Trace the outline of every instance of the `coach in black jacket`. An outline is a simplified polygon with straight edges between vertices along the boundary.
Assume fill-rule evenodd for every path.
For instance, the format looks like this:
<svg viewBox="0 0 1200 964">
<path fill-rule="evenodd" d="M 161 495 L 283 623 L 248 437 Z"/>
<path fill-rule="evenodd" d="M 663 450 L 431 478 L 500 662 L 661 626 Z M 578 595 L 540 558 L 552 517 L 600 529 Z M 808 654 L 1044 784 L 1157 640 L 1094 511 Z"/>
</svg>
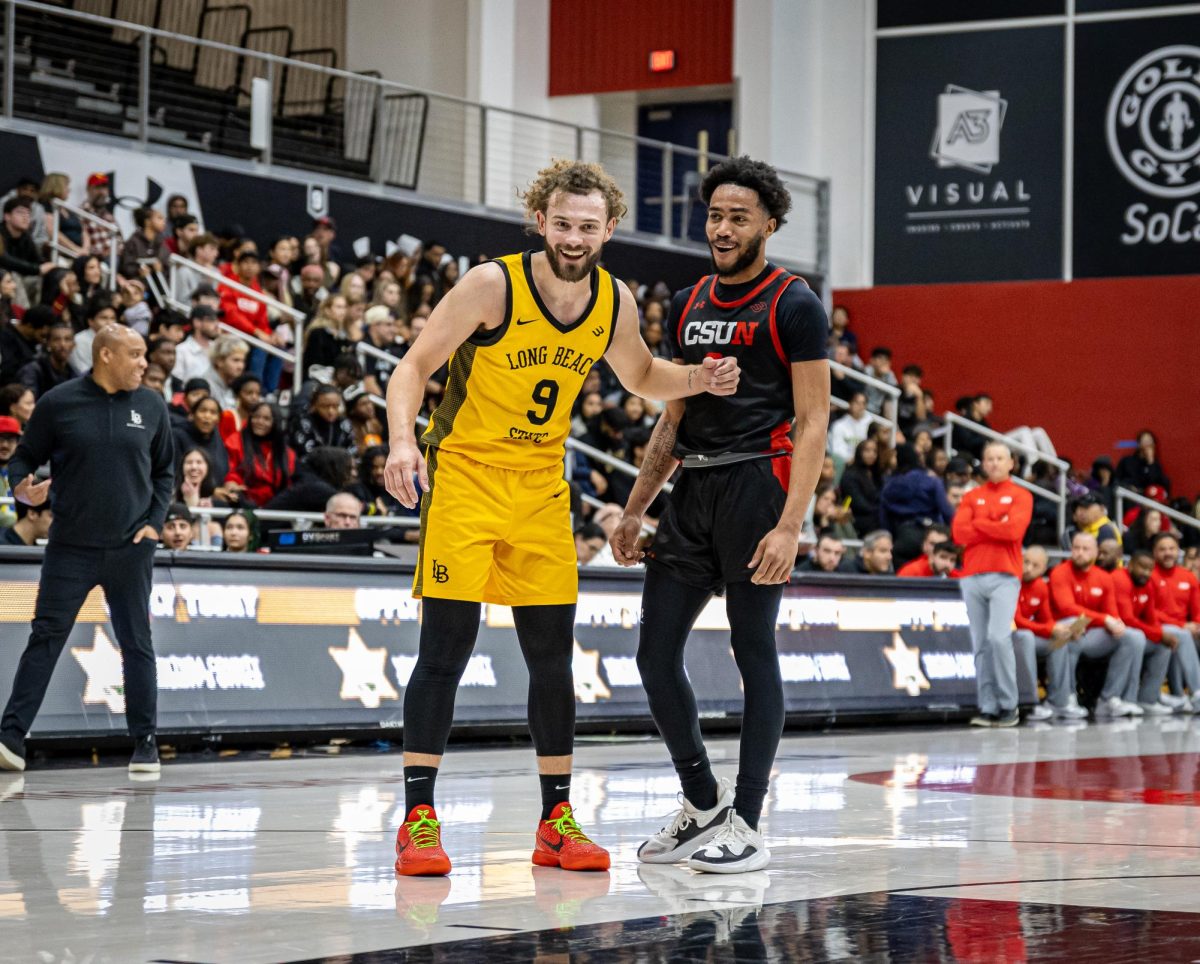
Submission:
<svg viewBox="0 0 1200 964">
<path fill-rule="evenodd" d="M 98 584 L 105 593 L 115 637 L 123 655 L 127 721 L 135 746 L 130 771 L 155 773 L 160 769 L 155 741 L 157 678 L 149 621 L 149 604 L 154 552 L 174 487 L 174 453 L 169 415 L 162 395 L 139 386 L 146 365 L 144 341 L 135 331 L 113 324 L 97 333 L 92 349 L 93 373 L 49 390 L 39 401 L 8 469 L 16 500 L 39 506 L 49 494 L 54 517 L 44 558 L 31 636 L 20 660 L 11 695 L 0 722 L 0 769 L 24 770 L 24 741 L 42 702 L 58 658 L 88 593 Z M 32 473 L 49 459 L 52 478 L 36 484 Z"/>
</svg>

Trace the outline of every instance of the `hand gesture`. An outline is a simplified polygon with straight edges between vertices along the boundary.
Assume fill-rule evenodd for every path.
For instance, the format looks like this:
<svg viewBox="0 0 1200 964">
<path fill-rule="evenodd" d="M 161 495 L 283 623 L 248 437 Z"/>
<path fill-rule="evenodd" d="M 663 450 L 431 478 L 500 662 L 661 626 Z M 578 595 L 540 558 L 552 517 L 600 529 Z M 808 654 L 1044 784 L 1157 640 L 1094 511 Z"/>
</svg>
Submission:
<svg viewBox="0 0 1200 964">
<path fill-rule="evenodd" d="M 736 393 L 740 377 L 740 368 L 736 359 L 732 356 L 720 358 L 708 357 L 694 370 L 698 383 L 702 390 L 718 396 L 728 396 Z"/>
<path fill-rule="evenodd" d="M 15 499 L 27 505 L 35 506 L 43 504 L 47 499 L 52 479 L 47 479 L 39 483 L 35 483 L 35 477 L 31 474 L 25 477 L 13 490 L 13 495 Z"/>
<path fill-rule="evenodd" d="M 1127 627 L 1121 620 L 1110 616 L 1105 618 L 1105 627 L 1110 634 L 1114 636 L 1119 636 L 1125 633 Z"/>
<path fill-rule="evenodd" d="M 429 483 L 426 463 L 414 439 L 394 445 L 391 449 L 385 465 L 385 487 L 388 492 L 407 508 L 411 509 L 417 505 L 420 495 L 413 481 L 414 474 L 418 476 L 420 491 L 429 491 Z"/>
<path fill-rule="evenodd" d="M 618 565 L 625 566 L 633 566 L 637 564 L 644 558 L 645 554 L 640 547 L 640 540 L 642 528 L 642 518 L 635 516 L 623 515 L 610 540 L 614 558 Z"/>
<path fill-rule="evenodd" d="M 151 525 L 145 525 L 134 535 L 133 544 L 138 544 L 144 540 L 147 539 L 156 544 L 159 540 L 159 533 Z"/>
<path fill-rule="evenodd" d="M 759 543 L 747 568 L 756 570 L 750 582 L 757 585 L 773 585 L 787 582 L 796 559 L 798 551 L 798 535 L 794 532 L 777 527 L 769 532 Z"/>
</svg>

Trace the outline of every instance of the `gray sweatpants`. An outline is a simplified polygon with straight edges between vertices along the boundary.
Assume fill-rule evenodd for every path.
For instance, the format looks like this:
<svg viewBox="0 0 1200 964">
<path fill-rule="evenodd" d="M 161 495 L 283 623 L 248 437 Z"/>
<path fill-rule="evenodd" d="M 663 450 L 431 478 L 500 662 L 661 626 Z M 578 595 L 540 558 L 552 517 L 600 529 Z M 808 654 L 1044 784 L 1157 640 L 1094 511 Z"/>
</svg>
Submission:
<svg viewBox="0 0 1200 964">
<path fill-rule="evenodd" d="M 1163 624 L 1164 639 L 1167 635 L 1178 642 L 1171 656 L 1168 672 L 1171 694 L 1182 695 L 1185 686 L 1195 696 L 1200 696 L 1200 657 L 1194 637 L 1184 627 Z"/>
<path fill-rule="evenodd" d="M 1093 628 L 1086 631 L 1082 637 L 1068 644 L 1070 655 L 1070 677 L 1074 681 L 1079 657 L 1085 655 L 1094 658 L 1110 657 L 1104 685 L 1100 695 L 1101 700 L 1116 697 L 1133 701 L 1137 695 L 1146 640 L 1144 634 L 1137 630 L 1128 629 L 1121 636 L 1114 636 L 1102 628 Z"/>
<path fill-rule="evenodd" d="M 1074 679 L 1071 673 L 1071 657 L 1067 644 L 1052 650 L 1050 638 L 1035 635 L 1031 630 L 1021 630 L 1013 631 L 1012 639 L 1017 661 L 1017 669 L 1020 676 L 1019 682 L 1028 682 L 1033 692 L 1037 694 L 1037 659 L 1042 656 L 1046 661 L 1047 699 L 1054 707 L 1063 707 L 1067 705 L 1070 696 L 1074 691 Z"/>
<path fill-rule="evenodd" d="M 1016 660 L 1012 638 L 1012 625 L 1020 590 L 1020 581 L 1016 576 L 1005 573 L 982 573 L 963 578 L 960 583 L 963 598 L 966 605 L 973 647 L 979 710 L 985 714 L 996 714 L 1016 709 L 1018 702 Z"/>
</svg>

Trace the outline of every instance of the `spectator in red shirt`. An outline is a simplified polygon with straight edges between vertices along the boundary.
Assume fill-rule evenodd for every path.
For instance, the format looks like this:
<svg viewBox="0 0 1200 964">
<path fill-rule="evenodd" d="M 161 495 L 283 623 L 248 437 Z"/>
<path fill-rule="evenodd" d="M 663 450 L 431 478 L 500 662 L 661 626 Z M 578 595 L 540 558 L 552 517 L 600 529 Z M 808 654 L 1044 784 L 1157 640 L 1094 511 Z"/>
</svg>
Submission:
<svg viewBox="0 0 1200 964">
<path fill-rule="evenodd" d="M 1190 710 L 1192 706 L 1180 698 L 1163 697 L 1162 690 L 1165 672 L 1161 675 L 1151 670 L 1155 655 L 1167 651 L 1170 665 L 1178 663 L 1184 680 L 1193 694 L 1200 694 L 1200 657 L 1189 634 L 1184 641 L 1165 635 L 1157 611 L 1155 586 L 1152 580 L 1154 566 L 1153 555 L 1147 549 L 1138 549 L 1132 553 L 1128 567 L 1115 570 L 1112 575 L 1115 595 L 1119 616 L 1127 625 L 1142 632 L 1149 641 L 1143 663 L 1143 676 L 1138 702 L 1150 715 L 1164 715 L 1185 707 Z"/>
<path fill-rule="evenodd" d="M 1087 617 L 1088 627 L 1079 639 L 1069 644 L 1071 657 L 1070 679 L 1075 679 L 1075 670 L 1080 654 L 1095 658 L 1111 657 L 1096 709 L 1097 717 L 1140 716 L 1145 712 L 1134 702 L 1140 681 L 1143 652 L 1147 646 L 1144 634 L 1127 626 L 1118 615 L 1111 576 L 1094 565 L 1099 550 L 1095 536 L 1079 531 L 1071 542 L 1071 558 L 1056 566 L 1049 578 L 1053 613 L 1057 620 L 1074 620 L 1082 616 Z"/>
<path fill-rule="evenodd" d="M 270 403 L 260 402 L 251 413 L 249 424 L 238 433 L 225 439 L 229 454 L 230 469 L 225 481 L 241 489 L 241 506 L 261 507 L 289 486 L 295 471 L 295 455 L 287 444 L 282 419 Z"/>
<path fill-rule="evenodd" d="M 1017 657 L 1018 669 L 1023 671 L 1025 680 L 1036 694 L 1038 687 L 1037 659 L 1042 657 L 1046 662 L 1047 700 L 1030 711 L 1028 719 L 1035 721 L 1047 720 L 1055 716 L 1068 719 L 1085 719 L 1088 713 L 1078 705 L 1070 672 L 1070 655 L 1066 644 L 1075 636 L 1082 634 L 1083 625 L 1076 632 L 1071 623 L 1056 623 L 1051 608 L 1049 586 L 1044 577 L 1048 566 L 1048 555 L 1043 547 L 1034 545 L 1024 549 L 1022 582 L 1014 621 L 1017 627 L 1013 634 L 1013 644 Z"/>
<path fill-rule="evenodd" d="M 1170 531 L 1156 536 L 1151 544 L 1155 565 L 1151 581 L 1154 585 L 1156 609 L 1163 627 L 1164 637 L 1176 641 L 1176 653 L 1189 647 L 1195 650 L 1197 638 L 1200 634 L 1200 582 L 1193 573 L 1179 565 L 1180 547 L 1178 538 Z M 1185 683 L 1181 662 L 1189 658 L 1185 657 L 1173 659 L 1168 675 L 1171 693 L 1175 697 L 1182 696 Z M 1192 705 L 1200 710 L 1200 693 L 1189 684 L 1192 695 Z"/>
<path fill-rule="evenodd" d="M 927 578 L 941 574 L 934 571 L 933 561 L 934 551 L 940 544 L 949 544 L 951 540 L 950 527 L 935 523 L 926 527 L 922 547 L 922 554 L 904 565 L 896 573 L 898 577 L 921 578 Z M 953 572 L 953 577 L 958 578 L 959 573 Z"/>
<path fill-rule="evenodd" d="M 965 496 L 953 518 L 952 536 L 964 549 L 962 593 L 967 609 L 975 658 L 977 690 L 980 713 L 970 723 L 976 726 L 1013 726 L 1019 722 L 1015 655 L 1012 643 L 1011 630 L 1019 596 L 1022 565 L 1021 545 L 1032 515 L 1032 496 L 1010 479 L 1014 461 L 1008 446 L 992 441 L 983 448 L 982 467 L 988 481 Z"/>
</svg>

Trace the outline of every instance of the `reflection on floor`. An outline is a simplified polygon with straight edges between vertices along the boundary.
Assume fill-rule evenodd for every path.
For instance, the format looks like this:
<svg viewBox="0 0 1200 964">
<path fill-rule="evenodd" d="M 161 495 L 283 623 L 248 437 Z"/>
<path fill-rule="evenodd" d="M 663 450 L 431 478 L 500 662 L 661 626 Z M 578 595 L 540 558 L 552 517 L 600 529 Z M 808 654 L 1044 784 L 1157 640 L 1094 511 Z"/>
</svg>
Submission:
<svg viewBox="0 0 1200 964">
<path fill-rule="evenodd" d="M 167 765 L 158 783 L 132 783 L 120 769 L 48 770 L 0 776 L 0 961 L 180 962 L 564 960 L 664 961 L 669 960 L 1138 961 L 1200 960 L 1200 813 L 1196 808 L 1200 723 L 1169 720 L 1018 730 L 917 729 L 788 737 L 783 744 L 764 824 L 775 859 L 767 871 L 732 877 L 700 877 L 680 867 L 640 866 L 635 847 L 674 808 L 675 776 L 656 740 L 589 741 L 580 744 L 572 799 L 584 827 L 615 853 L 611 874 L 573 874 L 529 864 L 538 793 L 530 750 L 488 749 L 452 753 L 438 784 L 446 847 L 456 864 L 449 879 L 396 881 L 391 869 L 393 832 L 403 816 L 398 755 Z M 722 775 L 736 771 L 736 741 L 721 740 L 709 749 Z"/>
</svg>

